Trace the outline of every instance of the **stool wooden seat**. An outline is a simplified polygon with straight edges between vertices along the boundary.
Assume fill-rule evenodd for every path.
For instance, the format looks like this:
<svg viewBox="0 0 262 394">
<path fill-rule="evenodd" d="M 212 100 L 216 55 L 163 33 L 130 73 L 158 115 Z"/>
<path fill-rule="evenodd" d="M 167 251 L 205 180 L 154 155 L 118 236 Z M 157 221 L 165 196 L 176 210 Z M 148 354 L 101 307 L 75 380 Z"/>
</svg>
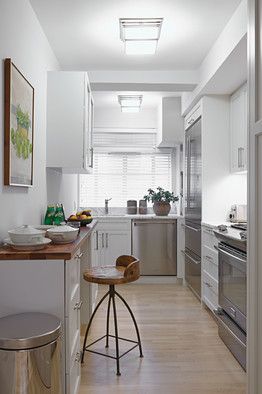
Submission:
<svg viewBox="0 0 262 394">
<path fill-rule="evenodd" d="M 100 284 L 109 285 L 109 290 L 101 299 L 93 312 L 86 330 L 82 354 L 82 364 L 84 361 L 84 356 L 86 351 L 115 359 L 117 367 L 117 375 L 121 375 L 119 359 L 135 348 L 139 346 L 140 353 L 140 357 L 143 357 L 140 335 L 136 321 L 132 311 L 126 301 L 115 289 L 115 285 L 118 285 L 132 282 L 137 280 L 140 275 L 139 262 L 140 261 L 133 256 L 123 255 L 117 258 L 115 266 L 110 265 L 99 267 L 92 267 L 83 273 L 83 278 L 88 282 Z M 137 341 L 119 337 L 118 334 L 117 317 L 115 299 L 115 295 L 123 302 L 130 314 L 134 324 L 137 336 Z M 108 303 L 106 325 L 106 334 L 90 344 L 86 347 L 87 338 L 90 327 L 94 317 L 98 309 L 102 303 L 109 296 Z M 106 343 L 105 347 L 109 348 L 109 338 L 111 337 L 115 338 L 116 350 L 116 356 L 114 357 L 110 355 L 94 351 L 90 349 L 91 346 L 106 337 Z M 132 343 L 132 347 L 121 355 L 119 353 L 119 339 Z M 110 312 L 111 302 L 112 300 L 114 323 L 115 331 L 115 335 L 109 335 Z"/>
<path fill-rule="evenodd" d="M 84 272 L 83 276 L 86 281 L 99 284 L 111 285 L 115 285 L 129 283 L 135 281 L 139 278 L 140 274 L 139 265 L 139 260 L 132 256 L 123 255 L 117 258 L 115 267 L 111 265 L 99 267 L 93 267 L 88 270 Z"/>
</svg>

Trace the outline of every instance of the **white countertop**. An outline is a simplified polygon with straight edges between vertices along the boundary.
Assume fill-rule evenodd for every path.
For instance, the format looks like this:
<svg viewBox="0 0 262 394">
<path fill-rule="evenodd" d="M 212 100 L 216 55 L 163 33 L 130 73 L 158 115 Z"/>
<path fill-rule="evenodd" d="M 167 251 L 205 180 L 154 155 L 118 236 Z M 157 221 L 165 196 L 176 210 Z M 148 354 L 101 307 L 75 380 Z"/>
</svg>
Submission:
<svg viewBox="0 0 262 394">
<path fill-rule="evenodd" d="M 125 214 L 121 215 L 117 215 L 107 214 L 109 215 L 104 215 L 92 216 L 96 219 L 116 219 L 114 220 L 121 219 L 127 219 L 131 220 L 134 219 L 142 219 L 159 220 L 163 219 L 167 220 L 182 219 L 183 217 L 179 215 L 175 214 L 170 214 L 166 216 L 157 216 L 154 214 L 148 214 L 144 215 L 138 214 L 131 215 Z"/>
<path fill-rule="evenodd" d="M 219 226 L 220 225 L 231 226 L 232 223 L 228 221 L 214 221 L 210 220 L 212 221 L 203 221 L 200 223 L 204 226 L 211 227 L 211 228 L 215 228 Z"/>
</svg>

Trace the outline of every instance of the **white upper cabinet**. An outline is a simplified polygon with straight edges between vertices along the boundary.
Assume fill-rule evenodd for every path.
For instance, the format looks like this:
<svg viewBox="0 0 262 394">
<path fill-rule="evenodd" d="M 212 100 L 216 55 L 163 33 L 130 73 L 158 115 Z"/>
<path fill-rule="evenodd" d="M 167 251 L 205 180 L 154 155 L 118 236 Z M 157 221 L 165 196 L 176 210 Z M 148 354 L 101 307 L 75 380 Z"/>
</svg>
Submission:
<svg viewBox="0 0 262 394">
<path fill-rule="evenodd" d="M 231 158 L 231 171 L 236 172 L 247 171 L 247 105 L 247 85 L 245 84 L 231 96 L 230 105 L 230 118 Z"/>
<path fill-rule="evenodd" d="M 59 72 L 48 72 L 47 99 L 47 167 L 56 168 L 60 169 L 65 173 L 88 173 L 92 171 L 93 161 L 93 153 L 92 140 L 94 117 L 94 105 L 87 73 L 85 72 L 72 72 L 63 71 Z"/>
<path fill-rule="evenodd" d="M 178 144 L 183 143 L 184 138 L 183 119 L 181 115 L 181 97 L 163 97 L 158 110 L 158 120 L 157 143 L 157 147 L 173 147 Z"/>
</svg>

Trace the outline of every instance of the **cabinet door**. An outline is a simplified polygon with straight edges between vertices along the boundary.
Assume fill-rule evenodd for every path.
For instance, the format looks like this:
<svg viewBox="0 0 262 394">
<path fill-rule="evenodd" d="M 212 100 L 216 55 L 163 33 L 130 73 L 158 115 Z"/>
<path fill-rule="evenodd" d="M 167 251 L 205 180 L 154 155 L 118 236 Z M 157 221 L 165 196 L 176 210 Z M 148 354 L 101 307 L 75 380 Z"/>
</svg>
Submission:
<svg viewBox="0 0 262 394">
<path fill-rule="evenodd" d="M 91 266 L 94 267 L 98 266 L 100 261 L 99 252 L 99 236 L 98 231 L 96 231 L 92 233 L 91 244 Z M 93 312 L 95 305 L 97 297 L 98 287 L 98 285 L 94 283 L 90 283 L 90 294 L 91 300 L 90 304 Z"/>
<path fill-rule="evenodd" d="M 89 82 L 87 75 L 88 74 L 85 74 L 84 85 L 84 118 L 83 139 L 83 165 L 85 170 L 89 170 L 90 150 L 90 133 L 91 135 L 90 128 L 90 106 L 91 92 Z"/>
<path fill-rule="evenodd" d="M 65 269 L 66 281 L 65 320 L 65 334 L 66 342 L 65 340 L 66 354 L 66 394 L 75 394 L 77 393 L 80 381 L 80 310 L 81 306 L 80 295 L 80 260 L 81 256 L 80 249 L 71 260 L 65 262 L 66 270 Z"/>
<path fill-rule="evenodd" d="M 130 231 L 110 230 L 105 233 L 104 238 L 104 263 L 107 265 L 114 265 L 117 258 L 121 255 L 126 255 L 124 254 L 131 255 L 131 235 Z"/>
<path fill-rule="evenodd" d="M 230 120 L 231 124 L 231 171 L 236 172 L 245 171 L 247 168 L 247 94 L 246 85 L 237 91 L 231 98 Z"/>
</svg>

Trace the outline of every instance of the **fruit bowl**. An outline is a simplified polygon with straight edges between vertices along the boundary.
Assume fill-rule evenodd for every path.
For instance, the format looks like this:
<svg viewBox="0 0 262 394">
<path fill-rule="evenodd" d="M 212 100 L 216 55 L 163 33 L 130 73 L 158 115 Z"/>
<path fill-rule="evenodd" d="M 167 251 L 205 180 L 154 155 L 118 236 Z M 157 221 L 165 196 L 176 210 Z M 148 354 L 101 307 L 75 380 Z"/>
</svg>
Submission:
<svg viewBox="0 0 262 394">
<path fill-rule="evenodd" d="M 91 223 L 93 219 L 91 216 L 90 211 L 84 211 L 80 212 L 75 215 L 71 215 L 68 219 L 67 221 L 70 223 L 76 223 L 76 222 L 80 223 L 81 226 L 85 226 Z"/>
</svg>

